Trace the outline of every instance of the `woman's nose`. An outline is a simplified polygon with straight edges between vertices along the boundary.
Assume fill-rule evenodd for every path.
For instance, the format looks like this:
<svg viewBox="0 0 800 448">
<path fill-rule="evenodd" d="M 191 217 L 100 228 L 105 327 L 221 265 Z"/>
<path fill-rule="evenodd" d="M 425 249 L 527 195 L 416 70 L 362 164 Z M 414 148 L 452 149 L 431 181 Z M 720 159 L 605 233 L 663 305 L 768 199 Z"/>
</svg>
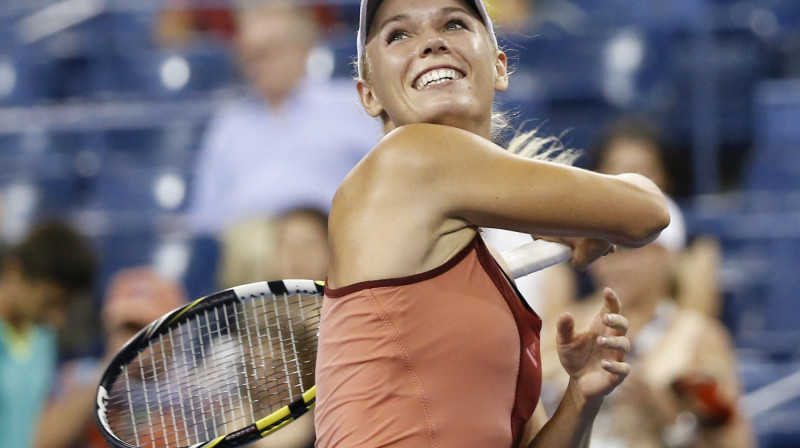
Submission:
<svg viewBox="0 0 800 448">
<path fill-rule="evenodd" d="M 428 56 L 431 55 L 449 52 L 449 46 L 447 42 L 441 35 L 432 36 L 426 40 L 422 48 L 422 55 Z"/>
</svg>

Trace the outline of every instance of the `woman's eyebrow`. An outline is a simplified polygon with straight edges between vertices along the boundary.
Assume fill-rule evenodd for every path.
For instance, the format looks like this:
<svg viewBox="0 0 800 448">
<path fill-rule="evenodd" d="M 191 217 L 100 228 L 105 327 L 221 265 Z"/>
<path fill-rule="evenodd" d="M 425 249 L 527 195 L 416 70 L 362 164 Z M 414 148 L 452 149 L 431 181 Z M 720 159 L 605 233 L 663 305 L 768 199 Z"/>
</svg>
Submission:
<svg viewBox="0 0 800 448">
<path fill-rule="evenodd" d="M 389 24 L 393 22 L 397 22 L 404 21 L 410 19 L 410 16 L 407 14 L 398 14 L 391 17 L 382 22 L 377 30 L 381 30 Z M 462 7 L 445 7 L 440 10 L 438 14 L 441 16 L 456 12 L 459 12 L 470 15 L 473 15 L 470 11 Z"/>
<path fill-rule="evenodd" d="M 444 15 L 455 12 L 461 12 L 467 14 L 471 16 L 474 16 L 474 14 L 468 10 L 462 7 L 445 7 L 440 10 L 440 15 Z"/>
<path fill-rule="evenodd" d="M 385 27 L 390 23 L 404 21 L 410 19 L 410 16 L 407 14 L 398 14 L 387 19 L 381 23 L 378 29 L 378 31 L 382 30 Z"/>
</svg>

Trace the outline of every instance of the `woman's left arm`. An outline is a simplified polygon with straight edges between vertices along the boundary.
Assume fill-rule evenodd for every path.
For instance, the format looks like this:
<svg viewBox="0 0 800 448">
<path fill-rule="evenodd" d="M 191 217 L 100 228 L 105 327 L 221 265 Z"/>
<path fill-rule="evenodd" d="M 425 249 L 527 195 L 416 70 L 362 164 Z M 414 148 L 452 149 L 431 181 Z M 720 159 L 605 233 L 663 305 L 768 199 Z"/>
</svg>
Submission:
<svg viewBox="0 0 800 448">
<path fill-rule="evenodd" d="M 630 342 L 626 336 L 628 325 L 627 319 L 620 314 L 620 302 L 613 290 L 606 288 L 603 293 L 605 301 L 604 306 L 592 321 L 588 329 L 579 333 L 574 330 L 575 322 L 571 315 L 565 314 L 560 317 L 557 324 L 557 342 L 559 357 L 564 368 L 570 376 L 570 381 L 562 400 L 553 416 L 542 428 L 527 448 L 546 447 L 587 447 L 590 438 L 592 426 L 605 396 L 614 390 L 627 377 L 631 367 L 624 361 L 626 354 L 630 349 Z"/>
</svg>

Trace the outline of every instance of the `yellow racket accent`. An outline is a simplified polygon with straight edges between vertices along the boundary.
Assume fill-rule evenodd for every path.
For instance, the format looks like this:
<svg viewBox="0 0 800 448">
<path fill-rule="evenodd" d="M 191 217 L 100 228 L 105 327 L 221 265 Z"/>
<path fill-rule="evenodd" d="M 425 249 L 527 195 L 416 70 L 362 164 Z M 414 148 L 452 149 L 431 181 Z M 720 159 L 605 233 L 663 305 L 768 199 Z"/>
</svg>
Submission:
<svg viewBox="0 0 800 448">
<path fill-rule="evenodd" d="M 203 446 L 203 448 L 212 448 L 216 446 L 222 441 L 224 440 L 226 436 L 221 436 L 216 439 Z"/>
<path fill-rule="evenodd" d="M 262 432 L 262 438 L 277 431 L 296 419 L 292 416 L 292 412 L 289 406 L 284 406 L 275 412 L 255 423 L 257 429 Z M 315 400 L 316 394 L 316 386 L 312 386 L 309 390 L 303 393 L 302 397 L 307 410 L 312 409 L 314 405 L 313 401 Z"/>
</svg>

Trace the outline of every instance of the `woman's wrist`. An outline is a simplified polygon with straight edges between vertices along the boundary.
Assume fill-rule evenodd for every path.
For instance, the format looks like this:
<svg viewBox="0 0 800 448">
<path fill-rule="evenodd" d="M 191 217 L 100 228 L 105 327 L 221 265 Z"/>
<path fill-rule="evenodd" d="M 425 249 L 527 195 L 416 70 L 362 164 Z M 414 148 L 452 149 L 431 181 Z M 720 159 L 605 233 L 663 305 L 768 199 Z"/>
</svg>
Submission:
<svg viewBox="0 0 800 448">
<path fill-rule="evenodd" d="M 570 378 L 568 386 L 564 397 L 570 401 L 571 406 L 582 416 L 590 418 L 594 418 L 600 410 L 604 400 L 604 396 L 592 397 L 588 397 L 584 396 L 574 378 Z"/>
</svg>

